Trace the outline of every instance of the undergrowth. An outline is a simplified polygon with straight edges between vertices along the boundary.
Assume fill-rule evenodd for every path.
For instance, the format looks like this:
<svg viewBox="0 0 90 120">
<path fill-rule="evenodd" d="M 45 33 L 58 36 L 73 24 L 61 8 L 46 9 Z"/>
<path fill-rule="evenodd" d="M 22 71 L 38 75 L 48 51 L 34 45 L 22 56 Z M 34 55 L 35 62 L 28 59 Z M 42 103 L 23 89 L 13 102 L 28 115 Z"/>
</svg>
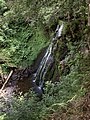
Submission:
<svg viewBox="0 0 90 120">
<path fill-rule="evenodd" d="M 1 51 L 0 55 L 0 59 L 2 59 L 6 61 L 6 65 L 12 65 L 20 67 L 25 67 L 30 66 L 35 58 L 37 58 L 37 55 L 40 53 L 41 49 L 47 46 L 49 42 L 47 37 L 45 37 L 44 32 L 42 29 L 42 27 L 35 27 L 37 28 L 33 27 L 33 28 L 29 26 L 22 26 L 22 27 L 18 25 L 19 26 L 15 26 L 17 27 L 16 29 L 14 25 L 13 28 L 13 29 L 15 33 L 11 35 L 8 35 L 8 39 L 7 37 L 5 41 L 5 38 L 1 38 L 4 40 L 2 41 L 1 42 L 2 45 L 0 51 Z M 5 59 L 5 57 L 7 58 L 9 59 Z"/>
<path fill-rule="evenodd" d="M 76 61 L 75 65 L 72 65 L 72 68 L 69 74 L 60 78 L 60 82 L 56 82 L 54 83 L 50 82 L 46 82 L 44 90 L 43 98 L 40 101 L 36 96 L 35 94 L 31 92 L 31 91 L 24 96 L 19 96 L 18 98 L 14 98 L 12 103 L 10 112 L 7 112 L 4 117 L 3 120 L 36 120 L 45 120 L 52 114 L 56 111 L 66 107 L 68 103 L 69 103 L 80 98 L 80 97 L 85 95 L 86 89 L 84 85 L 86 82 L 86 81 L 85 77 L 83 73 L 79 71 L 78 70 L 77 64 L 81 63 L 83 65 L 81 62 L 80 57 L 78 59 L 77 55 L 77 54 L 76 53 L 75 58 L 77 58 L 75 61 Z"/>
<path fill-rule="evenodd" d="M 56 111 L 61 109 L 62 107 L 66 107 L 66 105 L 70 102 L 79 98 L 85 94 L 87 90 L 90 90 L 89 77 L 90 79 L 90 62 L 90 56 L 87 55 L 85 59 L 85 50 L 87 47 L 84 50 L 85 44 L 87 44 L 87 5 L 85 1 L 86 0 L 80 1 L 70 1 L 66 0 L 66 2 L 62 0 L 60 5 L 57 1 L 55 4 L 53 0 L 51 0 L 48 5 L 46 1 L 46 5 L 45 9 L 41 4 L 36 1 L 35 1 L 35 4 L 31 5 L 33 1 L 30 3 L 31 7 L 29 9 L 24 2 L 24 1 L 29 3 L 29 1 L 23 0 L 22 5 L 18 3 L 22 1 L 16 2 L 15 1 L 14 6 L 11 3 L 11 7 L 12 6 L 10 11 L 4 12 L 3 11 L 7 9 L 3 4 L 5 5 L 4 0 L 0 0 L 1 2 L 0 3 L 2 10 L 0 14 L 2 19 L 0 25 L 0 59 L 2 59 L 6 61 L 6 65 L 11 64 L 15 65 L 19 67 L 27 67 L 27 66 L 32 64 L 33 61 L 37 56 L 41 49 L 47 46 L 49 42 L 47 37 L 48 36 L 43 33 L 45 29 L 50 30 L 56 26 L 56 23 L 59 18 L 63 20 L 68 22 L 67 32 L 65 36 L 65 40 L 64 41 L 68 48 L 68 54 L 64 57 L 68 57 L 70 58 L 67 62 L 68 67 L 69 65 L 70 70 L 68 74 L 64 75 L 64 74 L 60 76 L 59 81 L 54 83 L 50 82 L 45 83 L 44 93 L 41 100 L 38 99 L 35 94 L 31 92 L 31 91 L 24 96 L 20 96 L 13 98 L 12 104 L 8 107 L 10 107 L 8 112 L 7 110 L 6 113 L 0 113 L 0 119 L 3 120 L 45 120 L 52 114 Z M 42 21 L 45 25 L 46 25 L 44 29 L 43 27 L 39 21 L 37 24 L 32 24 L 38 20 L 36 19 L 40 20 L 39 17 L 41 17 Z M 54 5 L 50 7 L 54 9 L 49 10 L 49 4 Z M 56 16 L 57 20 L 54 21 L 54 20 Z M 52 81 L 47 78 L 47 81 Z M 60 67 L 58 63 L 58 65 L 58 70 Z M 14 10 L 13 12 L 12 7 L 14 7 Z M 30 14 L 32 16 L 30 16 L 26 14 Z M 58 62 L 60 62 L 60 59 L 58 59 Z M 59 51 L 57 56 L 60 54 Z M 33 8 L 32 11 L 31 10 L 30 12 L 31 8 Z M 34 7 L 37 5 L 38 7 Z M 42 6 L 40 9 L 38 8 Z M 37 16 L 40 14 L 41 16 Z M 39 13 L 42 12 L 42 14 Z M 33 19 L 30 18 L 35 18 Z"/>
</svg>

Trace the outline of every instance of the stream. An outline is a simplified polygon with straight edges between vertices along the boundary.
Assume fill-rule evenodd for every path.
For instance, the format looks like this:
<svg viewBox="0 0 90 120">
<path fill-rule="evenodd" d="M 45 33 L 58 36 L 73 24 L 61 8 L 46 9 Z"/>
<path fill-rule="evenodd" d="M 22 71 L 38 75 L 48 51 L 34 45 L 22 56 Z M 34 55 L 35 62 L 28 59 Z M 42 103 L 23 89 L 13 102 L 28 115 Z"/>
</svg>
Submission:
<svg viewBox="0 0 90 120">
<path fill-rule="evenodd" d="M 32 88 L 35 93 L 39 96 L 42 96 L 43 92 L 43 89 L 45 81 L 46 74 L 49 68 L 53 63 L 54 62 L 54 58 L 53 54 L 55 49 L 56 49 L 56 44 L 59 39 L 61 36 L 61 35 L 63 28 L 63 23 L 60 27 L 60 25 L 57 25 L 57 27 L 55 31 L 55 35 L 51 41 L 50 44 L 43 54 L 43 57 L 42 57 L 40 62 L 39 63 L 37 70 L 33 70 L 33 68 L 32 70 L 33 66 L 29 68 L 28 68 L 21 70 L 17 69 L 19 70 L 15 70 L 10 79 L 8 83 L 5 87 L 1 94 L 0 93 L 0 98 L 2 98 L 2 96 L 5 100 L 6 101 L 10 101 L 10 99 L 14 92 L 16 93 L 21 92 L 25 93 L 29 91 L 30 88 Z"/>
<path fill-rule="evenodd" d="M 33 82 L 33 89 L 37 94 L 42 95 L 43 91 L 43 86 L 45 81 L 43 80 L 45 80 L 45 76 L 48 70 L 48 69 L 54 61 L 53 55 L 54 51 L 56 48 L 55 44 L 57 43 L 57 39 L 58 41 L 59 39 L 61 36 L 61 35 L 63 28 L 63 24 L 60 26 L 58 25 L 55 31 L 55 38 L 54 36 L 50 44 L 45 53 L 44 57 L 43 57 L 37 70 L 36 73 L 33 74 L 34 77 Z"/>
</svg>

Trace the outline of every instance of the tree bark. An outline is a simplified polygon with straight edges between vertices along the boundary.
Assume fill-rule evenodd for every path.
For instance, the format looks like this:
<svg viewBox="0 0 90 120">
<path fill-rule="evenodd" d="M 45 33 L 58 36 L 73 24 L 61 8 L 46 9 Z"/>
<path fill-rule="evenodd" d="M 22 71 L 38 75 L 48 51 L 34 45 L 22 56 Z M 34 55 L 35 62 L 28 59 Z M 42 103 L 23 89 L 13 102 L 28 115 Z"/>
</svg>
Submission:
<svg viewBox="0 0 90 120">
<path fill-rule="evenodd" d="M 88 30 L 87 37 L 88 35 L 87 42 L 89 49 L 90 52 L 90 0 L 87 0 L 88 8 Z"/>
<path fill-rule="evenodd" d="M 89 0 L 88 4 L 89 3 L 88 7 L 89 5 L 88 10 L 88 26 L 90 26 L 90 0 Z"/>
<path fill-rule="evenodd" d="M 3 89 L 5 88 L 5 86 L 9 80 L 13 72 L 13 70 L 11 70 L 11 71 L 7 78 L 5 82 L 0 90 L 0 94 L 1 94 Z"/>
</svg>

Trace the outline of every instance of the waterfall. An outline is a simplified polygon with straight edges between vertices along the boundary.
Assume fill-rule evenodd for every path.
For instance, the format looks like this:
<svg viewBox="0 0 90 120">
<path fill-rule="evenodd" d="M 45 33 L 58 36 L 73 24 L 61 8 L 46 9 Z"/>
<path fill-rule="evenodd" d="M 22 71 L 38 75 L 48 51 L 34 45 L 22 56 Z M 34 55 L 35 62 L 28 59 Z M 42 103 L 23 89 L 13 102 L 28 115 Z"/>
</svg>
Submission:
<svg viewBox="0 0 90 120">
<path fill-rule="evenodd" d="M 63 28 L 63 24 L 60 26 L 58 25 L 55 31 L 55 38 L 54 36 L 48 48 L 47 49 L 45 54 L 41 61 L 39 66 L 36 72 L 33 76 L 34 76 L 34 78 L 32 82 L 33 82 L 34 90 L 36 93 L 41 94 L 42 93 L 42 89 L 44 82 L 45 76 L 48 70 L 49 66 L 53 63 L 54 59 L 53 58 L 53 53 L 52 55 L 53 51 L 53 50 L 55 46 L 55 42 L 53 41 L 57 41 L 61 36 L 61 35 Z"/>
</svg>

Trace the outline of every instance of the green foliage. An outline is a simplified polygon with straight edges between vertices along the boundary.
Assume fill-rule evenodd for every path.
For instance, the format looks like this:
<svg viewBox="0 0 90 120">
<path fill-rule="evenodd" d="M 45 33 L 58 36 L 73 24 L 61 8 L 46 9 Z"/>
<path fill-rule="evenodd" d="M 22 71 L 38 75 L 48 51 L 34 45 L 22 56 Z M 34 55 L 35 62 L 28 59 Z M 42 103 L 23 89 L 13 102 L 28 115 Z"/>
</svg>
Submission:
<svg viewBox="0 0 90 120">
<path fill-rule="evenodd" d="M 74 37 L 73 40 L 73 41 L 78 39 L 79 40 L 80 39 L 79 34 L 77 39 L 77 34 L 74 28 L 77 28 L 75 27 L 77 21 L 79 26 L 79 21 L 80 20 L 76 19 L 81 17 L 81 22 L 85 22 L 87 14 L 87 6 L 86 2 L 81 0 L 77 1 L 67 0 L 66 1 L 62 0 L 60 1 L 56 0 L 46 1 L 48 0 L 43 0 L 39 1 L 35 0 L 34 2 L 31 0 L 19 0 L 17 3 L 17 0 L 11 1 L 7 1 L 1 0 L 0 4 L 2 9 L 4 9 L 5 6 L 5 10 L 3 10 L 1 18 L 1 22 L 0 24 L 1 28 L 0 33 L 0 46 L 2 49 L 1 51 L 5 54 L 3 51 L 8 51 L 6 56 L 10 56 L 8 57 L 13 59 L 10 60 L 15 64 L 20 66 L 26 66 L 32 63 L 32 62 L 36 57 L 42 48 L 46 46 L 44 43 L 47 41 L 45 37 L 43 32 L 41 32 L 46 30 L 46 28 L 49 29 L 50 34 L 52 33 L 50 32 L 53 28 L 53 25 L 55 30 L 56 27 L 54 26 L 61 18 L 63 21 L 67 21 L 69 22 L 72 20 L 71 24 L 70 22 L 68 26 L 68 27 L 71 32 L 70 34 Z M 34 33 L 33 37 L 30 38 L 30 41 L 28 40 L 30 36 L 33 32 Z M 41 28 L 42 23 L 46 26 Z M 83 26 L 82 29 L 79 30 L 82 35 L 82 32 Z M 22 43 L 23 40 L 26 44 Z M 73 26 L 73 28 L 70 28 L 70 26 Z M 32 46 L 35 46 L 34 49 Z M 40 42 L 42 43 L 40 46 Z M 31 45 L 30 47 L 29 45 L 30 43 Z M 75 33 L 75 35 L 72 34 Z M 32 42 L 32 43 L 30 42 L 31 40 Z M 37 43 L 38 45 L 38 46 L 36 45 Z M 32 26 L 34 25 L 35 27 Z M 27 56 L 30 55 L 29 57 Z M 18 58 L 19 60 L 16 59 Z M 22 50 L 21 48 L 22 46 Z"/>
<path fill-rule="evenodd" d="M 15 64 L 20 66 L 20 65 L 24 67 L 28 65 L 32 65 L 31 64 L 33 61 L 37 56 L 41 49 L 47 46 L 48 45 L 47 42 L 48 42 L 46 37 L 45 37 L 43 32 L 42 29 L 43 28 L 34 28 L 34 29 L 30 27 L 25 27 L 27 28 L 19 28 L 19 31 L 12 40 L 11 47 L 9 48 L 11 53 L 11 57 L 13 61 Z"/>
<path fill-rule="evenodd" d="M 7 60 L 6 64 L 9 63 L 13 63 L 13 64 L 18 66 L 25 67 L 32 64 L 35 59 L 42 48 L 46 47 L 49 43 L 46 31 L 51 33 L 48 34 L 51 34 L 53 29 L 55 28 L 57 23 L 62 21 L 66 24 L 65 29 L 63 32 L 64 34 L 63 35 L 65 39 L 62 43 L 61 40 L 58 45 L 58 50 L 60 46 L 60 48 L 64 49 L 63 45 L 67 44 L 69 52 L 68 53 L 66 57 L 65 55 L 65 61 L 68 57 L 70 59 L 66 61 L 70 68 L 70 72 L 69 74 L 64 76 L 64 73 L 61 77 L 60 70 L 60 65 L 59 67 L 60 58 L 64 51 L 62 53 L 61 49 L 55 53 L 56 61 L 58 63 L 55 69 L 56 70 L 55 75 L 56 77 L 57 72 L 56 68 L 57 69 L 59 70 L 60 82 L 53 83 L 51 82 L 47 82 L 45 86 L 45 94 L 43 95 L 43 99 L 39 101 L 35 94 L 30 92 L 29 95 L 30 96 L 26 95 L 25 97 L 22 96 L 18 98 L 14 98 L 11 107 L 11 111 L 1 116 L 0 117 L 1 120 L 41 120 L 45 119 L 48 115 L 52 114 L 55 110 L 59 109 L 63 106 L 65 107 L 67 103 L 80 97 L 84 95 L 86 90 L 84 87 L 84 84 L 88 84 L 90 76 L 89 72 L 90 70 L 89 64 L 90 58 L 83 59 L 82 55 L 81 54 L 81 48 L 86 42 L 86 37 L 87 25 L 86 27 L 87 19 L 87 5 L 85 0 L 78 0 L 80 1 L 74 0 L 60 0 L 62 1 L 56 0 L 49 0 L 51 1 L 43 0 L 39 0 L 41 1 L 35 0 L 33 3 L 33 0 L 21 0 L 7 1 L 5 4 L 5 0 L 0 0 L 0 6 L 1 10 L 0 13 L 1 17 L 0 24 L 0 58 Z M 7 9 L 5 8 L 9 8 L 9 10 L 5 11 Z M 48 76 L 47 79 L 49 81 Z M 7 3 L 7 7 L 6 6 Z"/>
<path fill-rule="evenodd" d="M 4 56 L 5 56 L 11 60 L 9 61 L 7 61 L 7 63 L 19 66 L 24 67 L 32 64 L 33 61 L 37 56 L 41 50 L 43 48 L 47 46 L 49 41 L 48 42 L 48 37 L 45 36 L 43 28 L 40 24 L 40 26 L 35 26 L 33 23 L 33 22 L 29 25 L 25 23 L 22 22 L 24 21 L 19 19 L 19 21 L 15 23 L 12 22 L 12 21 L 9 23 L 6 22 L 5 24 L 1 24 L 2 27 L 0 37 L 0 45 L 1 49 L 0 58 L 5 59 L 1 57 Z M 7 20 L 11 19 L 12 15 L 12 13 L 13 12 L 9 11 L 4 14 L 5 18 L 5 20 Z"/>
<path fill-rule="evenodd" d="M 74 98 L 75 99 L 81 95 L 81 93 L 84 93 L 83 89 L 81 87 L 81 81 L 77 79 L 76 78 L 77 73 L 73 73 L 71 76 L 70 74 L 67 78 L 69 79 L 66 79 L 60 83 L 55 84 L 47 83 L 47 85 L 45 93 L 42 100 L 41 101 L 37 101 L 38 98 L 37 98 L 30 93 L 28 93 L 34 97 L 30 97 L 27 101 L 27 99 L 23 97 L 21 97 L 15 100 L 13 100 L 12 109 L 11 107 L 11 112 L 6 114 L 6 115 L 3 120 L 14 120 L 12 119 L 17 120 L 17 119 L 20 120 L 29 120 L 27 119 L 34 120 L 42 120 L 47 116 L 54 112 L 56 110 L 61 108 L 59 107 L 65 106 L 67 102 L 71 101 Z"/>
<path fill-rule="evenodd" d="M 0 15 L 3 14 L 4 10 L 6 10 L 7 9 L 6 4 L 4 0 L 0 0 Z"/>
<path fill-rule="evenodd" d="M 42 100 L 39 100 L 39 98 L 37 98 L 35 94 L 31 92 L 31 91 L 24 96 L 19 96 L 18 98 L 14 98 L 12 103 L 10 112 L 6 112 L 8 113 L 4 116 L 3 120 L 29 120 L 27 119 L 34 120 L 42 120 L 46 119 L 49 115 L 62 108 L 62 107 L 66 107 L 67 103 L 77 99 L 85 94 L 86 90 L 83 85 L 87 80 L 84 80 L 85 76 L 84 75 L 81 71 L 78 71 L 79 65 L 77 68 L 77 65 L 81 63 L 80 55 L 75 54 L 75 59 L 76 57 L 75 62 L 76 60 L 75 64 L 68 63 L 73 67 L 71 67 L 71 71 L 70 74 L 66 75 L 67 76 L 62 76 L 60 82 L 54 82 L 56 83 L 49 82 L 47 81 L 45 85 L 45 89 L 44 90 L 45 92 L 42 97 Z"/>
<path fill-rule="evenodd" d="M 4 120 L 5 114 L 0 116 L 0 120 Z"/>
</svg>

